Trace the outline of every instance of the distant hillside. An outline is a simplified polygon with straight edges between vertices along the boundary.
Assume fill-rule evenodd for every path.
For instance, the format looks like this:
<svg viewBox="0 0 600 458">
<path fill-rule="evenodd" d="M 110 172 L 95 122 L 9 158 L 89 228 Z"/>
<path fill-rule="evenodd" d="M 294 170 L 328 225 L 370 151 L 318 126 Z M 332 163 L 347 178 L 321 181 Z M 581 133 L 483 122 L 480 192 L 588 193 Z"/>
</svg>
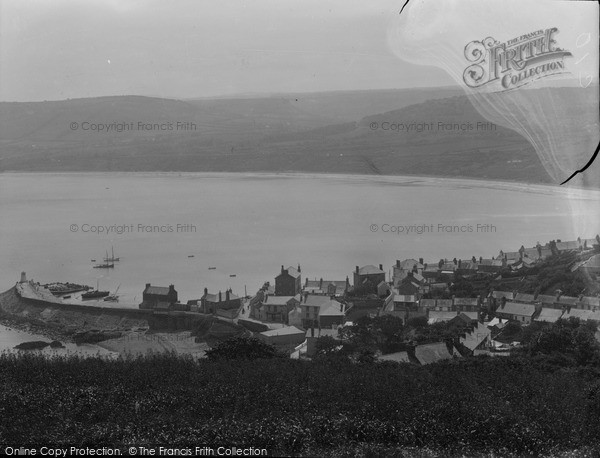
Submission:
<svg viewBox="0 0 600 458">
<path fill-rule="evenodd" d="M 531 145 L 515 132 L 499 127 L 495 130 L 438 130 L 438 124 L 486 123 L 465 96 L 457 96 L 456 89 L 421 89 L 417 90 L 339 92 L 316 94 L 283 95 L 242 99 L 208 99 L 183 101 L 133 96 L 113 97 L 32 103 L 0 103 L 0 171 L 221 171 L 244 172 L 258 171 L 279 172 L 284 171 L 370 174 L 456 176 L 532 182 L 550 182 Z M 435 128 L 420 132 L 392 131 L 392 123 L 435 123 Z M 131 128 L 118 132 L 99 132 L 83 129 L 93 124 L 125 123 Z M 195 129 L 177 129 L 178 123 L 195 125 Z M 150 129 L 142 128 L 148 124 L 160 124 Z"/>
</svg>

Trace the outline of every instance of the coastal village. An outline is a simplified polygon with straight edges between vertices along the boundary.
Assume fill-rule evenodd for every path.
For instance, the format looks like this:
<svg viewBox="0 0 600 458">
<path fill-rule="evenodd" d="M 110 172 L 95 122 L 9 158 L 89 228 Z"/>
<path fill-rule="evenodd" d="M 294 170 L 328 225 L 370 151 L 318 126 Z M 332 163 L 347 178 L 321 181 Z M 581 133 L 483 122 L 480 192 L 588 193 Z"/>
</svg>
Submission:
<svg viewBox="0 0 600 458">
<path fill-rule="evenodd" d="M 183 302 L 179 298 L 175 285 L 161 286 L 146 284 L 138 310 L 122 308 L 102 308 L 103 312 L 121 317 L 125 316 L 145 331 L 144 323 L 150 323 L 149 329 L 158 328 L 176 331 L 193 329 L 201 318 L 211 317 L 213 330 L 215 323 L 231 327 L 222 333 L 223 338 L 234 336 L 251 336 L 273 345 L 293 358 L 312 358 L 318 351 L 320 338 L 325 337 L 342 346 L 346 331 L 362 319 L 391 316 L 399 319 L 402 324 L 421 323 L 431 326 L 442 323 L 454 330 L 454 338 L 433 338 L 426 342 L 406 341 L 404 351 L 376 355 L 381 360 L 427 364 L 444 359 L 481 354 L 504 355 L 520 343 L 509 339 L 504 329 L 512 322 L 524 327 L 536 323 L 551 323 L 572 318 L 600 324 L 600 235 L 594 238 L 565 241 L 557 240 L 527 248 L 523 246 L 514 251 L 501 251 L 493 258 L 445 259 L 429 263 L 421 259 L 398 260 L 388 271 L 382 264 L 358 266 L 338 279 L 311 278 L 303 272 L 301 266 L 282 266 L 273 273 L 274 281 L 263 284 L 253 296 L 242 297 L 231 290 L 214 291 L 204 288 L 201 297 Z M 540 291 L 539 269 L 546 261 L 563 256 L 566 260 L 568 270 L 587 278 L 588 286 L 583 293 L 575 294 L 560 290 Z M 63 303 L 56 293 L 72 292 L 78 285 L 40 285 L 28 280 L 24 272 L 15 289 L 22 299 L 72 308 L 79 306 Z M 107 334 L 97 340 L 114 337 L 110 329 L 104 329 Z"/>
</svg>

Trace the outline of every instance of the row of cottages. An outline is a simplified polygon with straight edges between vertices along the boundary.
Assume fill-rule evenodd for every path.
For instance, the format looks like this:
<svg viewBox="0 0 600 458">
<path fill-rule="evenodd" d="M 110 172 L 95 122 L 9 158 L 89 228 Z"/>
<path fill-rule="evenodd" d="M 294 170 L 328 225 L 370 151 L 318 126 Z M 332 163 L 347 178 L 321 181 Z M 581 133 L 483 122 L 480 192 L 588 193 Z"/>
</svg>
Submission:
<svg viewBox="0 0 600 458">
<path fill-rule="evenodd" d="M 583 321 L 594 321 L 600 324 L 600 311 L 596 310 L 587 310 L 568 307 L 561 309 L 544 307 L 541 303 L 523 303 L 507 301 L 496 310 L 497 317 L 520 322 L 526 325 L 530 325 L 533 321 L 554 323 L 560 319 L 567 320 L 572 317 L 578 318 Z"/>
<path fill-rule="evenodd" d="M 207 314 L 216 314 L 222 311 L 235 316 L 242 306 L 242 298 L 234 294 L 231 289 L 226 290 L 224 295 L 220 290 L 217 294 L 209 293 L 207 288 L 204 288 L 204 293 L 201 298 L 188 301 L 189 311 Z"/>
<path fill-rule="evenodd" d="M 497 317 L 513 321 L 517 321 L 523 324 L 527 325 L 531 324 L 535 317 L 540 314 L 542 308 L 541 304 L 532 304 L 509 301 L 503 301 L 495 312 Z"/>
<path fill-rule="evenodd" d="M 481 301 L 481 297 L 471 298 L 460 298 L 454 297 L 451 299 L 419 299 L 417 295 L 406 295 L 391 293 L 384 301 L 382 310 L 382 314 L 387 315 L 393 315 L 402 318 L 405 322 L 410 319 L 420 317 L 427 317 L 429 324 L 445 321 L 450 321 L 462 314 L 471 321 L 478 319 Z"/>
<path fill-rule="evenodd" d="M 301 294 L 294 296 L 271 296 L 260 290 L 250 303 L 250 318 L 264 322 L 273 322 L 307 329 L 311 327 L 330 327 L 344 324 L 348 306 L 328 296 L 321 295 Z"/>
<path fill-rule="evenodd" d="M 439 361 L 462 357 L 463 356 L 478 354 L 478 351 L 485 349 L 490 343 L 492 339 L 492 323 L 483 323 L 475 321 L 468 324 L 465 332 L 453 341 L 432 343 L 410 347 L 408 351 L 398 352 L 379 356 L 378 361 L 384 361 L 405 362 L 423 365 L 431 364 Z"/>
<path fill-rule="evenodd" d="M 280 273 L 275 278 L 275 296 L 295 296 L 301 293 L 302 288 L 301 275 L 301 268 L 299 264 L 297 269 L 290 266 L 286 270 L 282 264 Z"/>
<path fill-rule="evenodd" d="M 147 283 L 142 295 L 142 303 L 138 304 L 140 309 L 171 310 L 178 304 L 178 294 L 173 284 L 168 287 L 153 286 L 149 283 Z"/>
<path fill-rule="evenodd" d="M 566 252 L 581 252 L 594 249 L 594 245 L 600 245 L 600 236 L 596 235 L 594 239 L 582 239 L 578 236 L 577 240 L 564 242 L 559 239 L 555 241 L 550 241 L 543 246 L 538 242 L 535 247 L 527 248 L 521 246 L 519 250 L 513 252 L 500 250 L 498 258 L 504 260 L 507 264 L 512 265 L 520 263 L 531 264 L 545 259 L 554 254 L 558 254 Z"/>
<path fill-rule="evenodd" d="M 331 328 L 344 324 L 346 315 L 348 311 L 347 305 L 332 298 L 320 295 L 304 295 L 303 300 L 299 306 L 297 313 L 293 315 L 296 324 L 305 329 L 314 328 Z"/>
<path fill-rule="evenodd" d="M 322 278 L 313 280 L 306 279 L 303 287 L 302 292 L 314 295 L 322 295 L 332 297 L 332 296 L 339 297 L 343 297 L 350 289 L 350 284 L 349 279 L 347 276 L 345 280 L 340 281 L 338 280 L 323 280 Z"/>
<path fill-rule="evenodd" d="M 520 263 L 524 263 L 525 266 L 530 265 L 536 262 L 544 260 L 553 254 L 551 248 L 548 246 L 543 246 L 538 242 L 535 247 L 526 248 L 522 245 L 519 250 L 513 252 L 500 250 L 498 257 L 498 259 L 504 260 L 505 264 L 512 265 Z"/>
<path fill-rule="evenodd" d="M 392 286 L 404 294 L 412 294 L 418 292 L 422 294 L 432 292 L 444 292 L 448 290 L 448 285 L 459 275 L 463 277 L 473 277 L 479 274 L 490 274 L 497 273 L 508 266 L 504 259 L 488 259 L 472 257 L 468 260 L 454 259 L 452 261 L 442 260 L 436 263 L 424 263 L 422 257 L 418 260 L 412 259 L 407 259 L 403 261 L 397 260 L 393 267 Z"/>
<path fill-rule="evenodd" d="M 289 296 L 279 296 L 267 294 L 260 290 L 250 303 L 250 317 L 257 320 L 265 322 L 275 322 L 288 324 L 290 313 L 301 303 L 301 295 Z"/>
<path fill-rule="evenodd" d="M 491 310 L 498 308 L 503 302 L 510 301 L 540 305 L 545 308 L 552 309 L 564 310 L 568 308 L 572 308 L 586 310 L 600 310 L 600 297 L 595 297 L 581 296 L 577 297 L 562 295 L 558 293 L 554 295 L 536 294 L 538 295 L 524 293 L 505 291 L 492 291 L 488 298 L 488 304 Z"/>
</svg>

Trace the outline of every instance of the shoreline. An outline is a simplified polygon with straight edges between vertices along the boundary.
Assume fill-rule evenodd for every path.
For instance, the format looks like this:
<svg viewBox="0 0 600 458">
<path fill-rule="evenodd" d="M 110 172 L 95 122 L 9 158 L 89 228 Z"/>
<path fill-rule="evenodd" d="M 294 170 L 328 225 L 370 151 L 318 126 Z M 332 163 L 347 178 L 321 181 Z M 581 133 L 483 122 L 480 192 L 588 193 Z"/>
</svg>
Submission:
<svg viewBox="0 0 600 458">
<path fill-rule="evenodd" d="M 427 184 L 435 184 L 440 181 L 446 184 L 465 185 L 472 184 L 478 187 L 515 191 L 536 191 L 542 193 L 584 193 L 595 192 L 600 194 L 600 187 L 586 188 L 572 185 L 563 187 L 559 183 L 543 182 L 527 182 L 466 176 L 446 175 L 396 175 L 374 174 L 333 173 L 325 172 L 281 171 L 276 172 L 270 171 L 235 172 L 225 171 L 204 172 L 170 171 L 47 171 L 7 170 L 0 172 L 0 176 L 37 176 L 41 175 L 56 176 L 69 176 L 75 175 L 124 177 L 131 176 L 154 178 L 165 177 L 200 178 L 240 177 L 253 178 L 267 178 L 330 179 L 384 182 L 418 185 L 420 180 Z"/>
<path fill-rule="evenodd" d="M 19 319 L 12 316 L 8 316 L 8 314 L 2 310 L 0 316 L 0 325 L 10 329 L 14 329 L 34 336 L 40 336 L 48 339 L 52 341 L 59 341 L 65 343 L 74 343 L 72 337 L 68 335 L 50 327 L 39 325 L 37 323 L 23 319 Z"/>
</svg>

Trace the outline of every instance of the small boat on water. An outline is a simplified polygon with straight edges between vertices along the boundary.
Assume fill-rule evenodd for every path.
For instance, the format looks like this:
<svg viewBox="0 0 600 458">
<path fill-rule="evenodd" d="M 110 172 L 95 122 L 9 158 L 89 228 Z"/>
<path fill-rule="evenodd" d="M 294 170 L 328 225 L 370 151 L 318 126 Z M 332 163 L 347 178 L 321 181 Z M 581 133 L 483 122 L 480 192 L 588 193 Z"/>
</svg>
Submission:
<svg viewBox="0 0 600 458">
<path fill-rule="evenodd" d="M 188 255 L 188 258 L 192 258 L 196 256 L 194 255 Z"/>
<path fill-rule="evenodd" d="M 99 282 L 97 279 L 97 286 L 96 290 L 89 291 L 81 295 L 81 299 L 84 300 L 96 299 L 108 296 L 111 293 L 108 291 L 100 291 L 99 288 Z"/>
<path fill-rule="evenodd" d="M 96 262 L 96 259 L 91 259 L 91 262 Z"/>
<path fill-rule="evenodd" d="M 231 274 L 228 276 L 232 277 L 236 277 L 236 274 Z"/>
<path fill-rule="evenodd" d="M 209 270 L 214 270 L 217 268 L 215 267 L 208 267 Z"/>
<path fill-rule="evenodd" d="M 109 296 L 104 297 L 103 301 L 114 302 L 118 302 L 119 298 L 119 297 L 117 294 L 118 291 L 121 285 L 119 283 L 119 285 L 113 294 L 107 295 Z"/>
</svg>

